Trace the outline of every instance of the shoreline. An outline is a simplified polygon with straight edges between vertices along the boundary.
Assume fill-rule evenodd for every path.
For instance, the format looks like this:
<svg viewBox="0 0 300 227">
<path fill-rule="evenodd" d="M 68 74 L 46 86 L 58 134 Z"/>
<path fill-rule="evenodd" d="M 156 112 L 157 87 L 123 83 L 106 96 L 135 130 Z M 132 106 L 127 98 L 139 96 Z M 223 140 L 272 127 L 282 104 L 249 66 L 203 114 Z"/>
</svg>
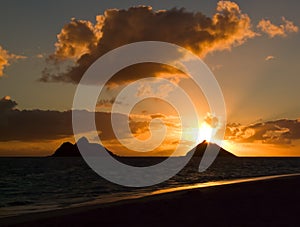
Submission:
<svg viewBox="0 0 300 227">
<path fill-rule="evenodd" d="M 112 204 L 118 202 L 134 200 L 138 199 L 142 199 L 146 197 L 165 194 L 167 193 L 171 193 L 190 190 L 194 190 L 203 188 L 212 187 L 216 187 L 226 185 L 230 185 L 242 183 L 247 182 L 253 182 L 273 179 L 285 177 L 299 176 L 300 178 L 300 173 L 293 173 L 291 174 L 284 174 L 265 176 L 253 177 L 224 180 L 204 182 L 202 183 L 188 184 L 180 186 L 160 189 L 154 191 L 148 192 L 138 193 L 140 194 L 133 193 L 127 196 L 115 198 L 116 197 L 108 197 L 104 199 L 103 198 L 77 204 L 74 204 L 69 207 L 64 209 L 69 209 L 92 206 L 96 206 L 107 205 Z M 51 212 L 50 210 L 46 212 Z"/>
<path fill-rule="evenodd" d="M 87 221 L 97 224 L 105 223 L 106 224 L 120 224 L 129 223 L 123 216 L 123 222 L 116 222 L 111 214 L 119 211 L 135 211 L 138 207 L 142 207 L 147 211 L 152 210 L 156 207 L 159 211 L 168 203 L 172 208 L 166 211 L 171 214 L 176 211 L 172 207 L 182 203 L 183 207 L 193 208 L 187 215 L 193 214 L 194 209 L 200 209 L 202 203 L 206 204 L 206 207 L 211 208 L 210 199 L 215 200 L 214 197 L 216 197 L 220 200 L 214 205 L 223 204 L 226 200 L 228 208 L 233 206 L 236 202 L 228 200 L 227 196 L 232 197 L 236 196 L 231 190 L 236 191 L 240 194 L 246 194 L 238 200 L 249 200 L 248 196 L 254 191 L 258 193 L 255 197 L 253 201 L 259 199 L 257 203 L 271 196 L 278 199 L 278 193 L 261 190 L 266 188 L 279 190 L 279 194 L 283 195 L 282 200 L 289 200 L 292 194 L 300 203 L 300 173 L 295 174 L 289 174 L 247 178 L 212 182 L 200 183 L 194 185 L 190 185 L 158 190 L 127 198 L 116 199 L 115 201 L 100 203 L 96 201 L 91 203 L 89 202 L 85 205 L 74 206 L 70 208 L 52 210 L 50 211 L 30 213 L 17 216 L 4 217 L 0 219 L 0 225 L 19 225 L 23 226 L 52 225 L 64 225 L 73 221 L 75 226 L 82 226 Z M 151 214 L 142 214 L 142 220 L 151 219 Z M 170 220 L 166 218 L 161 220 L 166 224 L 175 221 L 175 219 Z M 274 207 L 269 204 L 263 204 L 270 209 Z M 199 207 L 195 205 L 195 201 L 199 201 Z M 142 223 L 138 222 L 140 224 L 134 223 L 130 225 L 139 225 Z M 294 184 L 295 187 L 290 187 L 289 184 Z M 211 195 L 206 198 L 202 195 Z M 223 195 L 225 191 L 228 195 Z M 290 206 L 297 204 L 287 204 Z M 282 213 L 286 214 L 286 210 Z M 280 200 L 278 202 L 285 202 Z M 191 223 L 194 224 L 196 220 Z"/>
</svg>

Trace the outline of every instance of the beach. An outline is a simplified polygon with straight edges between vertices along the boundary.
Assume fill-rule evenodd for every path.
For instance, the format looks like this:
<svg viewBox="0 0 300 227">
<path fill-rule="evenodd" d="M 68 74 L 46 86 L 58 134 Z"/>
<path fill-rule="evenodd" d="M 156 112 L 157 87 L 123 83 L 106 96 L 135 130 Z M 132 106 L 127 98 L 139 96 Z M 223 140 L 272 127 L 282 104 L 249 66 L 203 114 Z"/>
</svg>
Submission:
<svg viewBox="0 0 300 227">
<path fill-rule="evenodd" d="M 300 220 L 299 217 L 300 195 L 300 175 L 291 175 L 272 178 L 206 187 L 183 190 L 153 195 L 136 199 L 130 199 L 112 203 L 65 209 L 40 213 L 28 214 L 16 217 L 4 218 L 0 220 L 0 226 L 14 225 L 19 226 L 120 226 L 296 226 Z"/>
</svg>

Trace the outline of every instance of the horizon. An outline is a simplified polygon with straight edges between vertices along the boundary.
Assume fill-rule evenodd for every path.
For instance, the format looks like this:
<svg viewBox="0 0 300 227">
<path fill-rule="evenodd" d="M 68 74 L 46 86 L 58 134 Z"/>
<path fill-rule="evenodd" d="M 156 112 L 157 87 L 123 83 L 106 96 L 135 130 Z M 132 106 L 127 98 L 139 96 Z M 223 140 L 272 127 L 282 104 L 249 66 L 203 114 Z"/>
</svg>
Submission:
<svg viewBox="0 0 300 227">
<path fill-rule="evenodd" d="M 175 157 L 183 157 L 187 155 L 191 150 L 196 148 L 198 146 L 204 144 L 211 145 L 215 145 L 220 148 L 219 152 L 217 153 L 219 154 L 221 150 L 222 150 L 233 155 L 238 158 L 300 158 L 300 157 L 296 156 L 246 156 L 238 156 L 229 150 L 227 150 L 215 143 L 204 140 L 203 141 L 199 143 L 193 148 L 185 154 L 181 154 L 177 156 L 172 156 Z M 118 155 L 118 151 L 117 153 L 112 152 L 109 150 L 105 148 L 107 151 L 111 153 L 117 157 L 124 158 L 164 158 L 169 157 L 171 156 L 167 154 L 158 156 L 153 155 L 147 156 L 149 155 L 136 155 L 124 153 L 123 155 Z M 66 141 L 61 143 L 58 147 L 49 154 L 45 156 L 0 156 L 0 157 L 7 158 L 22 158 L 22 157 L 26 158 L 35 157 L 39 158 L 55 156 L 53 155 L 65 144 L 77 145 L 78 141 L 73 143 L 69 141 Z M 89 144 L 96 144 L 102 146 L 101 144 L 95 143 L 91 143 L 87 140 Z M 69 156 L 75 156 L 77 155 L 71 154 Z M 63 157 L 69 157 L 67 156 L 60 156 Z M 87 138 L 83 137 L 80 139 L 85 138 L 85 139 Z"/>
</svg>

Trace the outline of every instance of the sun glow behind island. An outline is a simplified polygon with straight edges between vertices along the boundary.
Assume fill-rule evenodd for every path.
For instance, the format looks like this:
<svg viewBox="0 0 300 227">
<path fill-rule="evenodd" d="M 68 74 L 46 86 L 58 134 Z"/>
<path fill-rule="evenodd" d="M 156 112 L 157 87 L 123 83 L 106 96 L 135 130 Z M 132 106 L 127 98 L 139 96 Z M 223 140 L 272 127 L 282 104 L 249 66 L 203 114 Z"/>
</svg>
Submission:
<svg viewBox="0 0 300 227">
<path fill-rule="evenodd" d="M 204 122 L 199 125 L 198 134 L 199 135 L 197 141 L 197 143 L 200 143 L 204 141 L 204 140 L 208 142 L 211 142 L 213 139 L 213 134 L 212 136 L 213 130 L 213 129 L 210 125 L 205 122 Z"/>
</svg>

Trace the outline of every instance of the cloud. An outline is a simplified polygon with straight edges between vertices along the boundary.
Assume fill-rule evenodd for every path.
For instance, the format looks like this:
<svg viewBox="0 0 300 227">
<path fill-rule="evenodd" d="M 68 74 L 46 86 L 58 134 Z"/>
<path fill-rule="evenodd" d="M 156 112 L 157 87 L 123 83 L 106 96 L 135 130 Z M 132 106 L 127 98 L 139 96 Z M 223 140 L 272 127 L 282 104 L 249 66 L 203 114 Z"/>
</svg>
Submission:
<svg viewBox="0 0 300 227">
<path fill-rule="evenodd" d="M 238 124 L 228 124 L 226 131 L 226 139 L 244 143 L 259 142 L 269 144 L 277 144 L 281 145 L 288 144 L 292 144 L 293 140 L 297 140 L 300 139 L 300 121 L 296 119 L 297 120 L 283 119 L 271 121 L 245 126 Z"/>
<path fill-rule="evenodd" d="M 41 59 L 45 57 L 45 55 L 43 54 L 38 54 L 37 53 L 36 58 Z"/>
<path fill-rule="evenodd" d="M 58 111 L 28 110 L 21 110 L 10 108 L 6 104 L 6 111 L 0 111 L 0 142 L 15 141 L 32 142 L 49 141 L 67 139 L 68 141 L 70 137 L 73 137 L 72 120 L 72 111 L 64 111 L 62 112 Z M 111 124 L 111 114 L 102 112 L 96 112 L 95 117 L 96 125 L 102 140 L 106 140 L 115 139 Z M 82 124 L 81 133 L 88 133 L 92 131 L 92 126 L 88 124 Z M 120 123 L 125 124 L 128 118 L 124 115 L 120 115 Z M 93 113 L 84 111 L 78 111 L 75 113 L 85 116 Z M 119 129 L 125 128 L 120 124 Z"/>
<path fill-rule="evenodd" d="M 71 136 L 73 133 L 71 125 L 71 111 L 62 112 L 56 111 L 28 110 L 20 110 L 16 108 L 17 103 L 6 97 L 0 100 L 0 142 L 7 141 L 30 141 L 49 140 L 62 138 Z"/>
<path fill-rule="evenodd" d="M 114 103 L 115 103 L 115 99 L 113 98 L 111 99 L 100 99 L 97 103 L 96 107 L 99 108 L 111 108 Z"/>
<path fill-rule="evenodd" d="M 217 128 L 219 125 L 219 121 L 217 117 L 209 113 L 207 113 L 207 114 L 204 118 L 204 120 L 209 126 L 213 128 Z"/>
<path fill-rule="evenodd" d="M 166 118 L 167 116 L 166 115 L 161 113 L 156 113 L 158 114 L 151 114 L 150 116 L 152 119 L 157 118 Z"/>
<path fill-rule="evenodd" d="M 31 148 L 30 144 L 35 145 L 36 151 L 31 154 L 41 154 L 37 152 L 42 150 L 47 152 L 52 151 L 61 143 L 65 141 L 73 141 L 72 116 L 72 111 L 30 110 L 21 110 L 17 109 L 17 103 L 6 96 L 0 100 L 0 153 L 7 155 L 21 153 L 26 153 L 24 146 Z M 120 113 L 115 113 L 117 128 L 121 141 L 131 144 L 132 140 L 128 133 L 139 139 L 147 139 L 150 135 L 150 121 L 155 118 L 161 119 L 168 128 L 166 138 L 162 145 L 168 144 L 170 140 L 174 141 L 177 137 L 177 132 L 180 128 L 176 122 L 177 117 L 167 116 L 162 113 L 131 115 L 128 119 L 128 116 Z M 115 136 L 112 126 L 111 119 L 111 113 L 103 112 L 92 113 L 84 110 L 74 110 L 73 114 L 80 115 L 84 117 L 88 116 L 92 117 L 95 113 L 95 121 L 97 129 L 97 133 L 101 139 L 102 143 L 111 150 L 119 154 L 129 154 L 142 155 L 139 153 L 133 153 L 124 147 Z M 94 134 L 90 134 L 93 129 L 92 125 L 85 122 L 78 122 L 83 124 L 80 132 L 91 141 L 95 141 Z M 159 123 L 154 123 L 151 129 L 155 131 L 161 127 Z M 132 132 L 127 132 L 128 123 Z M 173 144 L 168 147 L 176 148 L 177 144 Z M 161 147 L 150 153 L 153 154 L 158 151 Z M 9 144 L 13 144 L 13 147 L 9 147 Z"/>
<path fill-rule="evenodd" d="M 217 3 L 216 12 L 212 17 L 208 17 L 199 12 L 188 12 L 184 9 L 176 9 L 155 11 L 149 6 L 132 7 L 126 10 L 120 9 L 109 9 L 105 11 L 103 15 L 97 15 L 95 26 L 89 21 L 72 19 L 70 23 L 65 25 L 57 37 L 56 52 L 49 57 L 55 65 L 64 60 L 71 60 L 75 61 L 73 66 L 69 66 L 66 71 L 56 71 L 57 67 L 48 66 L 43 72 L 43 76 L 40 80 L 46 82 L 57 82 L 59 81 L 77 83 L 79 82 L 83 74 L 92 63 L 101 56 L 111 50 L 126 44 L 139 41 L 162 41 L 174 43 L 184 47 L 203 57 L 214 51 L 230 50 L 233 47 L 243 44 L 247 39 L 255 37 L 257 34 L 252 30 L 250 17 L 246 14 L 243 14 L 237 4 L 229 1 L 221 1 Z M 119 73 L 119 77 L 115 77 L 115 84 L 121 84 L 143 77 L 157 75 L 163 75 L 158 72 L 170 72 L 169 67 L 164 66 L 143 64 L 143 67 L 137 65 Z"/>
<path fill-rule="evenodd" d="M 135 96 L 137 97 L 144 98 L 150 96 L 158 98 L 163 99 L 169 96 L 170 93 L 180 86 L 178 84 L 182 78 L 187 78 L 187 77 L 182 71 L 182 75 L 180 72 L 175 72 L 175 69 L 173 73 L 173 74 L 169 73 L 165 73 L 161 75 L 163 73 L 159 73 L 161 78 L 163 78 L 167 79 L 170 83 L 163 81 L 156 79 L 158 78 L 151 79 L 151 83 L 149 83 L 149 80 L 145 81 L 140 81 Z"/>
<path fill-rule="evenodd" d="M 282 17 L 282 22 L 284 22 L 280 25 L 276 25 L 274 24 L 269 20 L 263 19 L 258 23 L 257 28 L 261 30 L 261 31 L 265 33 L 271 38 L 278 36 L 285 37 L 286 37 L 288 33 L 296 33 L 298 32 L 298 28 L 293 22 L 286 19 L 284 18 L 286 17 Z"/>
<path fill-rule="evenodd" d="M 25 142 L 47 140 L 54 140 L 73 137 L 72 118 L 72 111 L 55 111 L 49 110 L 45 111 L 41 110 L 21 110 L 17 109 L 17 102 L 13 101 L 9 96 L 4 96 L 0 101 L 0 142 L 11 141 L 21 141 Z M 147 116 L 147 120 L 146 121 L 144 115 L 139 115 L 141 119 L 133 118 L 128 118 L 128 116 L 123 114 L 115 113 L 115 116 L 120 133 L 125 139 L 128 135 L 122 130 L 127 128 L 126 124 L 129 124 L 133 134 L 148 130 L 149 120 L 154 117 L 163 116 L 162 114 L 158 115 Z M 116 139 L 111 122 L 111 113 L 103 112 L 95 112 L 95 118 L 96 126 L 102 140 L 112 140 Z M 92 131 L 92 125 L 82 122 L 81 133 L 87 133 Z M 94 113 L 82 110 L 74 110 L 74 113 L 83 117 L 94 114 Z M 110 99 L 108 103 L 112 102 Z"/>
<path fill-rule="evenodd" d="M 98 42 L 100 37 L 101 37 L 101 33 L 98 27 L 101 27 L 99 23 L 102 23 L 98 20 L 95 27 L 90 21 L 78 20 L 72 18 L 70 23 L 65 25 L 57 36 L 57 40 L 58 40 L 55 44 L 56 49 L 55 53 L 50 56 L 50 59 L 57 60 L 57 61 L 61 60 L 72 59 L 79 59 L 83 55 L 87 53 L 91 53 L 92 50 L 96 48 Z"/>
<path fill-rule="evenodd" d="M 1 99 L 0 100 L 0 112 L 9 111 L 14 109 L 17 105 L 17 103 L 16 102 L 11 100 L 10 96 L 6 96 Z"/>
<path fill-rule="evenodd" d="M 8 66 L 14 61 L 21 59 L 25 59 L 26 58 L 25 56 L 17 55 L 10 53 L 1 46 L 0 47 L 0 77 L 4 75 L 4 68 Z"/>
<path fill-rule="evenodd" d="M 294 25 L 294 24 L 293 22 L 286 19 L 284 18 L 286 17 L 282 17 L 282 19 L 285 24 L 285 31 L 291 33 L 297 33 L 299 29 L 298 26 Z"/>
<path fill-rule="evenodd" d="M 266 61 L 274 60 L 276 58 L 274 56 L 270 55 L 266 57 L 265 60 Z"/>
</svg>

